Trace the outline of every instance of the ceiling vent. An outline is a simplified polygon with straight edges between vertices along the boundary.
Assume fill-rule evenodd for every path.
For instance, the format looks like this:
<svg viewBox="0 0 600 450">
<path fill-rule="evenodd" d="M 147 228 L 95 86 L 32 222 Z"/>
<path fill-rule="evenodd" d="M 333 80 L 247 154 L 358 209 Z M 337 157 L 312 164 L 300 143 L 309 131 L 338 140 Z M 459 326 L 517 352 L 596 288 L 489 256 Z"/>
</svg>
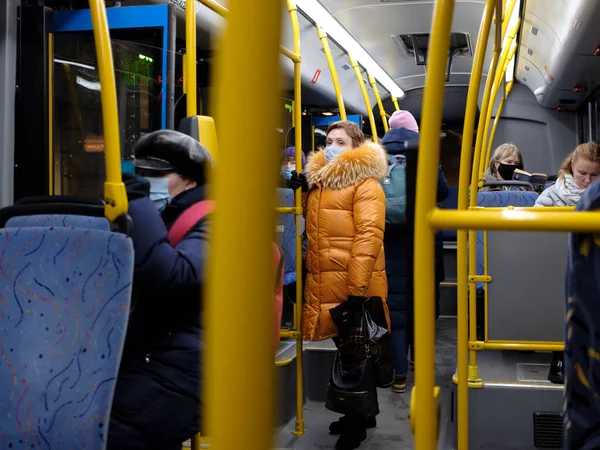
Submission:
<svg viewBox="0 0 600 450">
<path fill-rule="evenodd" d="M 426 66 L 429 44 L 430 33 L 418 33 L 416 34 L 400 34 L 391 36 L 392 41 L 394 42 L 401 56 L 405 58 L 413 57 L 417 66 Z M 448 59 L 448 68 L 446 81 L 449 81 L 452 63 L 454 57 L 472 57 L 473 51 L 469 33 L 453 32 L 451 35 Z"/>
</svg>

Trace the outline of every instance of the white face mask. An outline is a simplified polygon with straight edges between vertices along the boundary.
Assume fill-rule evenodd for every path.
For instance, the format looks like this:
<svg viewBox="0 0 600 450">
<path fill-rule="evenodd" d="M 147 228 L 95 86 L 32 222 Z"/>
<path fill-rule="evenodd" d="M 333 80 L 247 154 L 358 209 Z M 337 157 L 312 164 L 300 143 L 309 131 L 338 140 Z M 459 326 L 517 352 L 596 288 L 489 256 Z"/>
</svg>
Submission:
<svg viewBox="0 0 600 450">
<path fill-rule="evenodd" d="M 345 151 L 345 150 L 339 147 L 335 146 L 328 146 L 324 149 L 324 153 L 325 157 L 328 162 Z"/>
</svg>

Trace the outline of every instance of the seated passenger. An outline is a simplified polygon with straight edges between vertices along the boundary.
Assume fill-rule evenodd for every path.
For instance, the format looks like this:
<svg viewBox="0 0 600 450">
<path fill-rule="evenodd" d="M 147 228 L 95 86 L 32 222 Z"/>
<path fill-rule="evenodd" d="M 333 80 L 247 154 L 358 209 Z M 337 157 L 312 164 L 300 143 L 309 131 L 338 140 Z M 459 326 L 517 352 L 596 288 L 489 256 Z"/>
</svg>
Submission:
<svg viewBox="0 0 600 450">
<path fill-rule="evenodd" d="M 413 334 L 413 310 L 412 285 L 410 281 L 413 276 L 413 255 L 409 254 L 410 242 L 413 238 L 408 227 L 386 227 L 384 239 L 386 259 L 386 268 L 388 283 L 388 306 L 390 310 L 392 345 L 395 375 L 395 381 L 392 388 L 395 393 L 402 393 L 406 391 L 409 365 L 408 358 L 409 346 L 411 350 L 411 357 L 414 357 Z M 404 154 L 404 142 L 419 140 L 419 128 L 414 117 L 409 111 L 401 110 L 393 113 L 389 121 L 390 129 L 383 138 L 381 143 L 389 154 Z M 445 278 L 443 256 L 443 236 L 441 231 L 436 233 L 435 240 L 435 269 L 436 319 L 439 315 L 439 302 L 440 294 L 439 285 Z M 438 171 L 437 188 L 437 202 L 444 201 L 448 196 L 448 186 L 441 167 Z"/>
<path fill-rule="evenodd" d="M 295 158 L 295 146 L 290 146 L 284 150 L 282 159 L 281 164 L 281 169 L 280 173 L 283 179 L 283 183 L 280 187 L 286 188 L 290 188 L 290 183 L 292 171 L 294 171 L 296 167 Z M 304 152 L 301 152 L 302 164 L 303 168 L 305 164 L 305 156 Z"/>
<path fill-rule="evenodd" d="M 579 200 L 582 192 L 597 179 L 600 174 L 600 146 L 592 142 L 588 142 L 580 145 L 563 161 L 555 184 L 544 190 L 536 201 L 535 206 L 548 207 L 575 206 Z M 553 383 L 560 384 L 564 383 L 563 365 L 564 357 L 564 352 L 554 352 L 548 378 Z"/>
<path fill-rule="evenodd" d="M 150 449 L 179 450 L 183 442 L 197 433 L 200 429 L 201 341 L 200 331 L 201 293 L 209 244 L 209 219 L 200 220 L 174 249 L 170 245 L 168 231 L 179 216 L 191 206 L 206 199 L 206 180 L 215 164 L 211 155 L 197 140 L 178 132 L 169 130 L 159 130 L 143 137 L 134 145 L 135 167 L 136 175 L 124 176 L 129 203 L 129 214 L 133 220 L 134 230 L 132 238 L 135 252 L 135 266 L 132 308 L 125 346 L 115 393 L 108 436 L 108 450 Z"/>
<path fill-rule="evenodd" d="M 588 142 L 577 146 L 573 152 L 563 161 L 555 184 L 544 190 L 537 200 L 535 206 L 543 206 L 547 207 L 558 206 L 575 206 L 579 200 L 581 194 L 600 174 L 600 146 L 592 142 Z"/>
<path fill-rule="evenodd" d="M 511 143 L 504 143 L 497 147 L 490 161 L 489 167 L 484 176 L 484 182 L 511 181 L 514 173 L 515 169 L 524 169 L 524 164 L 522 155 L 518 147 Z M 488 191 L 509 190 L 510 186 L 485 186 L 480 189 L 481 192 Z"/>
</svg>

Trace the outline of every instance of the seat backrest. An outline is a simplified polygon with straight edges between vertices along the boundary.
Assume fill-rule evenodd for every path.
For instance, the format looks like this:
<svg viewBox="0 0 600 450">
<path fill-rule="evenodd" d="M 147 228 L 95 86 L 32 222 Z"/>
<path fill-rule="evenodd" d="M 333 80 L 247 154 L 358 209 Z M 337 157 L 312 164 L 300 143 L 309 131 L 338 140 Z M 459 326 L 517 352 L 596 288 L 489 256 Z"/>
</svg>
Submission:
<svg viewBox="0 0 600 450">
<path fill-rule="evenodd" d="M 596 448 L 600 438 L 600 412 L 598 396 L 598 380 L 600 380 L 600 364 L 599 360 L 600 346 L 600 268 L 600 241 L 597 235 L 574 233 L 569 238 L 569 252 L 567 268 L 567 278 L 565 363 L 564 367 L 565 381 L 565 423 L 569 424 L 565 432 L 565 448 Z M 585 190 L 575 210 L 586 211 L 600 211 L 600 184 L 596 182 Z"/>
<path fill-rule="evenodd" d="M 0 396 L 5 405 L 0 413 L 0 431 L 3 448 L 21 448 L 21 443 L 29 443 L 41 448 L 105 448 L 112 399 L 128 320 L 133 271 L 133 248 L 131 240 L 124 235 L 105 231 L 77 228 L 37 227 L 0 229 L 0 352 Z"/>
<path fill-rule="evenodd" d="M 284 277 L 284 285 L 293 284 L 296 280 L 296 244 L 295 240 L 296 234 L 294 215 L 290 214 L 278 214 L 276 225 L 276 236 L 277 243 L 283 251 L 285 272 Z M 294 206 L 294 191 L 290 189 L 277 188 L 278 202 L 278 206 L 285 207 L 290 207 Z M 304 229 L 304 219 L 300 216 L 299 225 L 299 233 L 303 233 Z"/>
<path fill-rule="evenodd" d="M 39 215 L 19 216 L 11 217 L 6 223 L 5 228 L 35 227 L 57 227 L 80 228 L 110 231 L 110 225 L 107 219 L 103 217 L 96 217 L 76 215 L 58 214 L 50 214 L 46 215 Z"/>
<path fill-rule="evenodd" d="M 533 207 L 538 196 L 537 192 L 525 191 L 485 191 L 477 193 L 477 207 L 506 207 L 510 206 L 521 207 Z M 477 275 L 484 275 L 484 231 L 477 231 Z M 477 283 L 477 291 L 483 290 L 483 283 Z"/>
</svg>

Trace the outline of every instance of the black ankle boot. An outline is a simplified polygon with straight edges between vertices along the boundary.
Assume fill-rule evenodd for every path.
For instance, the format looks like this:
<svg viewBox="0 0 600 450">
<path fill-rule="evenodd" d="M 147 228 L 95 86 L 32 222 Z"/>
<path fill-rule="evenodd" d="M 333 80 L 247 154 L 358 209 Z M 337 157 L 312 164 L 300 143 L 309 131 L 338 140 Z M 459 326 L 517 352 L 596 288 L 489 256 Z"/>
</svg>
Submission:
<svg viewBox="0 0 600 450">
<path fill-rule="evenodd" d="M 564 375 L 563 371 L 564 361 L 564 352 L 553 352 L 553 357 L 548 376 L 548 380 L 552 383 L 557 384 L 564 384 Z"/>
<path fill-rule="evenodd" d="M 352 450 L 357 449 L 366 438 L 367 437 L 366 428 L 359 426 L 353 427 L 344 427 L 341 435 L 336 443 L 335 450 Z"/>
<path fill-rule="evenodd" d="M 329 431 L 331 435 L 338 435 L 342 434 L 344 428 L 344 424 L 347 420 L 346 416 L 342 416 L 338 421 L 331 423 L 329 427 Z M 365 419 L 364 425 L 365 429 L 376 428 L 376 417 L 371 417 Z"/>
</svg>

